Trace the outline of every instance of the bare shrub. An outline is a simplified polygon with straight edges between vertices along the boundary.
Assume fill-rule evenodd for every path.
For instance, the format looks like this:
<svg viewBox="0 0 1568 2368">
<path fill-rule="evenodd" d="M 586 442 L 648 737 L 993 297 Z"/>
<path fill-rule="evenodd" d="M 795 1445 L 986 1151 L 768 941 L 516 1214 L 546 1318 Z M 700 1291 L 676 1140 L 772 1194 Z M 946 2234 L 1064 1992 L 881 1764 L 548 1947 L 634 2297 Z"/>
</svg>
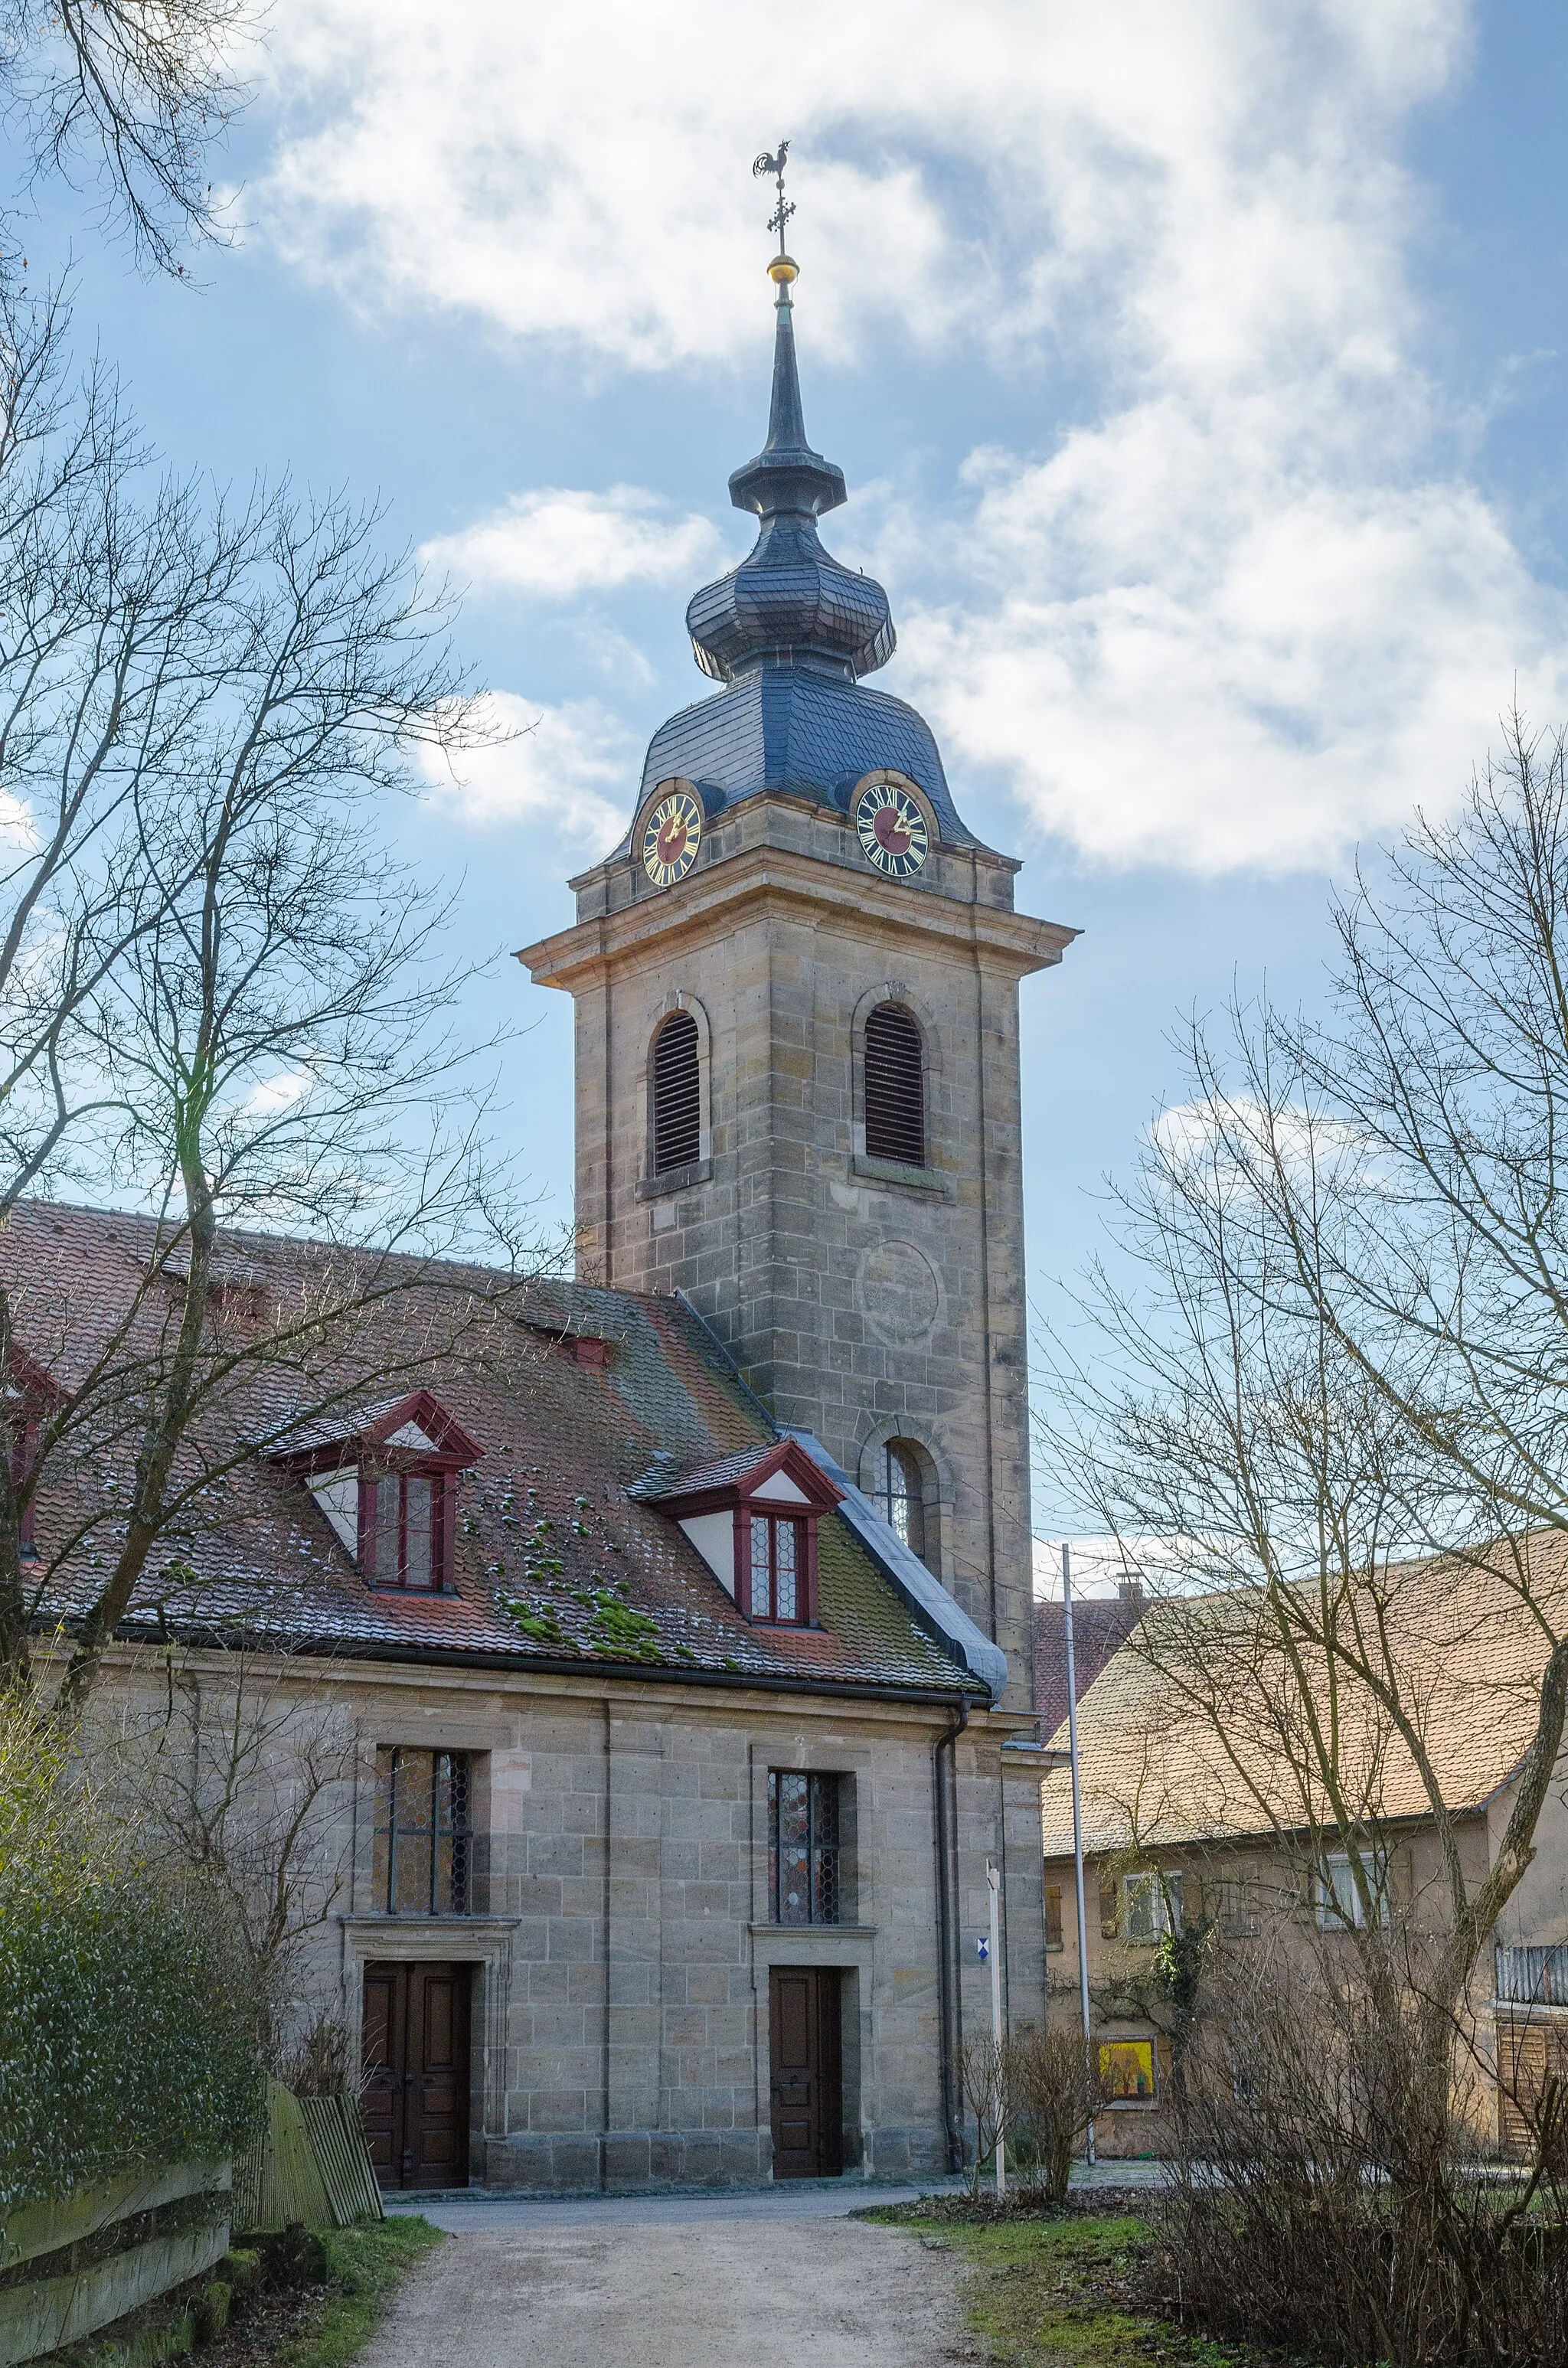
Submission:
<svg viewBox="0 0 1568 2368">
<path fill-rule="evenodd" d="M 1100 2073 L 1098 2051 L 1075 2030 L 1052 2025 L 1011 2042 L 1006 2049 L 1006 2084 L 1009 2111 L 1008 2134 L 1022 2179 L 1046 2202 L 1058 2205 L 1065 2200 L 1074 2154 L 1088 2125 L 1105 2103 L 1106 2087 Z"/>
<path fill-rule="evenodd" d="M 1390 1952 L 1402 1951 L 1410 2010 L 1392 2021 L 1354 1954 L 1332 1950 L 1263 1951 L 1216 1968 L 1189 2040 L 1187 2078 L 1176 2117 L 1180 2156 L 1165 2224 L 1182 2295 L 1216 2331 L 1322 2362 L 1378 2362 L 1398 2368 L 1481 2368 L 1481 2363 L 1544 2363 L 1568 2357 L 1568 2248 L 1539 2151 L 1510 2177 L 1482 2162 L 1459 2086 L 1434 2082 L 1421 2019 L 1421 1953 L 1392 1935 Z M 1478 2054 L 1474 2031 L 1459 2031 L 1455 2045 Z"/>
<path fill-rule="evenodd" d="M 348 2030 L 340 2019 L 325 2013 L 318 2015 L 280 2060 L 278 2070 L 283 2084 L 297 2096 L 345 2096 L 357 2100 L 363 2085 L 362 2068 L 354 2053 Z"/>
<path fill-rule="evenodd" d="M 974 2127 L 973 2155 L 969 2167 L 971 2195 L 978 2200 L 983 2167 L 991 2160 L 1009 2120 L 1008 2053 L 989 2037 L 965 2040 L 959 2049 L 957 2058 L 960 2094 L 964 2110 Z"/>
</svg>

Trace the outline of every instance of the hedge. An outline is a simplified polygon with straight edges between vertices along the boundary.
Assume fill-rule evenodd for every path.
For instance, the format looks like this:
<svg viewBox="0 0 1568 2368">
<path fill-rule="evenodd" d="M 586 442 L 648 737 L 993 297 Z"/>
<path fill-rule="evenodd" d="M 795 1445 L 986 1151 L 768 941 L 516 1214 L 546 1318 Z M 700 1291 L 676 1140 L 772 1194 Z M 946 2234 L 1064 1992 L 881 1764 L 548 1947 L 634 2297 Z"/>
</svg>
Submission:
<svg viewBox="0 0 1568 2368">
<path fill-rule="evenodd" d="M 133 1835 L 104 1835 L 60 1745 L 32 1710 L 0 1704 L 0 2220 L 21 2204 L 51 2200 L 113 2177 L 187 2161 L 224 2160 L 247 2144 L 257 2124 L 265 2089 L 259 2021 L 243 1958 L 198 1881 L 176 1884 L 136 1865 Z"/>
</svg>

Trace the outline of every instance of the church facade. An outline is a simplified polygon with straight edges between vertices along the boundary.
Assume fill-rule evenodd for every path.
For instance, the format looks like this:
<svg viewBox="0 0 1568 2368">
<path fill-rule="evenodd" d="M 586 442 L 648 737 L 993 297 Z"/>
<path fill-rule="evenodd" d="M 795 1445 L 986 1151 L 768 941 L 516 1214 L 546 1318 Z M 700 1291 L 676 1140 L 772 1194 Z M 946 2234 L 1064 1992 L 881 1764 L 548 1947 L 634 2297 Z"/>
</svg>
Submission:
<svg viewBox="0 0 1568 2368">
<path fill-rule="evenodd" d="M 687 611 L 698 662 L 721 687 L 654 734 L 624 844 L 575 882 L 577 920 L 521 959 L 576 1005 L 576 1281 L 494 1288 L 482 1272 L 424 1275 L 388 1326 L 375 1388 L 334 1384 L 331 1420 L 255 1410 L 260 1450 L 183 1565 L 124 1623 L 109 1690 L 116 1715 L 166 1716 L 172 1638 L 192 1719 L 221 1734 L 235 1692 L 234 1638 L 265 1676 L 278 1766 L 293 1731 L 339 1754 L 314 1805 L 320 1907 L 299 1948 L 295 2016 L 337 2020 L 366 2068 L 365 2111 L 389 2187 L 609 2188 L 947 2170 L 963 2158 L 958 2049 L 991 2023 L 991 1894 L 999 1891 L 1003 2013 L 1015 2030 L 1044 2019 L 1046 1981 L 1032 1640 L 1017 1009 L 1020 981 L 1060 959 L 1074 932 L 1017 913 L 1014 865 L 967 830 L 921 717 L 863 682 L 893 647 L 886 596 L 823 550 L 817 518 L 846 497 L 842 474 L 806 442 L 795 359 L 790 263 L 780 256 L 769 437 L 731 491 L 759 521 L 755 551 Z M 158 1281 L 156 1233 L 134 1219 L 40 1208 L 19 1212 L 1 1250 L 22 1340 L 55 1341 Z M 222 1250 L 249 1315 L 310 1287 L 312 1247 L 251 1236 Z M 40 1624 L 72 1617 L 74 1512 L 40 1487 Z M 426 1302 L 476 1310 L 449 1335 Z"/>
</svg>

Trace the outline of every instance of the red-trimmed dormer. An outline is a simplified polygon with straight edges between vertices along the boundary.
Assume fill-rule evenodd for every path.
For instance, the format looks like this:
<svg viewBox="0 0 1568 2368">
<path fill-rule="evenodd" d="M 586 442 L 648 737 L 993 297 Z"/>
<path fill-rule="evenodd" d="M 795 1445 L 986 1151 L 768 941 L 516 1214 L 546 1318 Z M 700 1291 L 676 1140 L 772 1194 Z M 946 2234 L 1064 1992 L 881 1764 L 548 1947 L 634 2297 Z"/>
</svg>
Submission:
<svg viewBox="0 0 1568 2368">
<path fill-rule="evenodd" d="M 754 1622 L 791 1626 L 816 1626 L 818 1521 L 841 1501 L 844 1493 L 794 1440 L 761 1444 L 689 1474 L 678 1486 L 648 1497 L 660 1511 L 674 1519 L 746 1618 Z"/>
<path fill-rule="evenodd" d="M 451 1591 L 455 1559 L 457 1474 L 477 1463 L 483 1451 L 428 1391 L 421 1390 L 369 1409 L 347 1410 L 309 1422 L 291 1433 L 271 1452 L 271 1461 L 298 1475 L 371 1587 L 437 1593 Z"/>
</svg>

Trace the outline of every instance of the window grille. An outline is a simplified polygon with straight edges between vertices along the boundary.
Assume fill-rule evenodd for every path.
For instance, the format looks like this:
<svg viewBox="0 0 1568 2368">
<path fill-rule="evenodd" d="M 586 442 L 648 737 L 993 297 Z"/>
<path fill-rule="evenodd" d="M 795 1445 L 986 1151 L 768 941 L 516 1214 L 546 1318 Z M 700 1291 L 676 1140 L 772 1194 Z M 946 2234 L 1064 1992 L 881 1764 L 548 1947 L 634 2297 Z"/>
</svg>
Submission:
<svg viewBox="0 0 1568 2368">
<path fill-rule="evenodd" d="M 1498 1946 L 1495 1951 L 1496 1997 L 1501 2003 L 1568 2006 L 1568 1944 L 1530 1946 Z"/>
<path fill-rule="evenodd" d="M 885 1446 L 882 1508 L 889 1524 L 910 1551 L 924 1561 L 926 1557 L 926 1520 L 923 1476 L 918 1452 L 910 1442 L 893 1439 Z"/>
<path fill-rule="evenodd" d="M 746 1574 L 749 1594 L 745 1607 L 753 1619 L 803 1625 L 807 1619 L 806 1555 L 805 1525 L 801 1520 L 752 1511 L 749 1517 L 749 1549 Z"/>
<path fill-rule="evenodd" d="M 374 1586 L 438 1592 L 444 1584 L 445 1476 L 403 1473 L 366 1474 L 361 1477 L 361 1565 Z"/>
<path fill-rule="evenodd" d="M 374 1876 L 376 1907 L 383 1913 L 418 1915 L 465 1915 L 471 1907 L 470 1764 L 467 1755 L 414 1748 L 378 1749 Z"/>
<path fill-rule="evenodd" d="M 1063 1948 L 1063 1895 L 1062 1885 L 1047 1885 L 1045 1891 L 1045 1945 L 1048 1950 L 1060 1950 Z"/>
<path fill-rule="evenodd" d="M 770 1920 L 783 1925 L 835 1924 L 840 1921 L 840 1779 L 836 1776 L 777 1770 L 768 1773 Z"/>
<path fill-rule="evenodd" d="M 700 1156 L 700 1080 L 698 1024 L 688 1012 L 676 1011 L 664 1022 L 654 1040 L 653 1057 L 653 1171 L 658 1175 L 696 1163 Z"/>
<path fill-rule="evenodd" d="M 926 1165 L 926 1120 L 921 1033 L 914 1016 L 902 1005 L 888 1003 L 874 1007 L 866 1020 L 864 1045 L 864 1110 L 867 1156 L 917 1167 Z"/>
</svg>

